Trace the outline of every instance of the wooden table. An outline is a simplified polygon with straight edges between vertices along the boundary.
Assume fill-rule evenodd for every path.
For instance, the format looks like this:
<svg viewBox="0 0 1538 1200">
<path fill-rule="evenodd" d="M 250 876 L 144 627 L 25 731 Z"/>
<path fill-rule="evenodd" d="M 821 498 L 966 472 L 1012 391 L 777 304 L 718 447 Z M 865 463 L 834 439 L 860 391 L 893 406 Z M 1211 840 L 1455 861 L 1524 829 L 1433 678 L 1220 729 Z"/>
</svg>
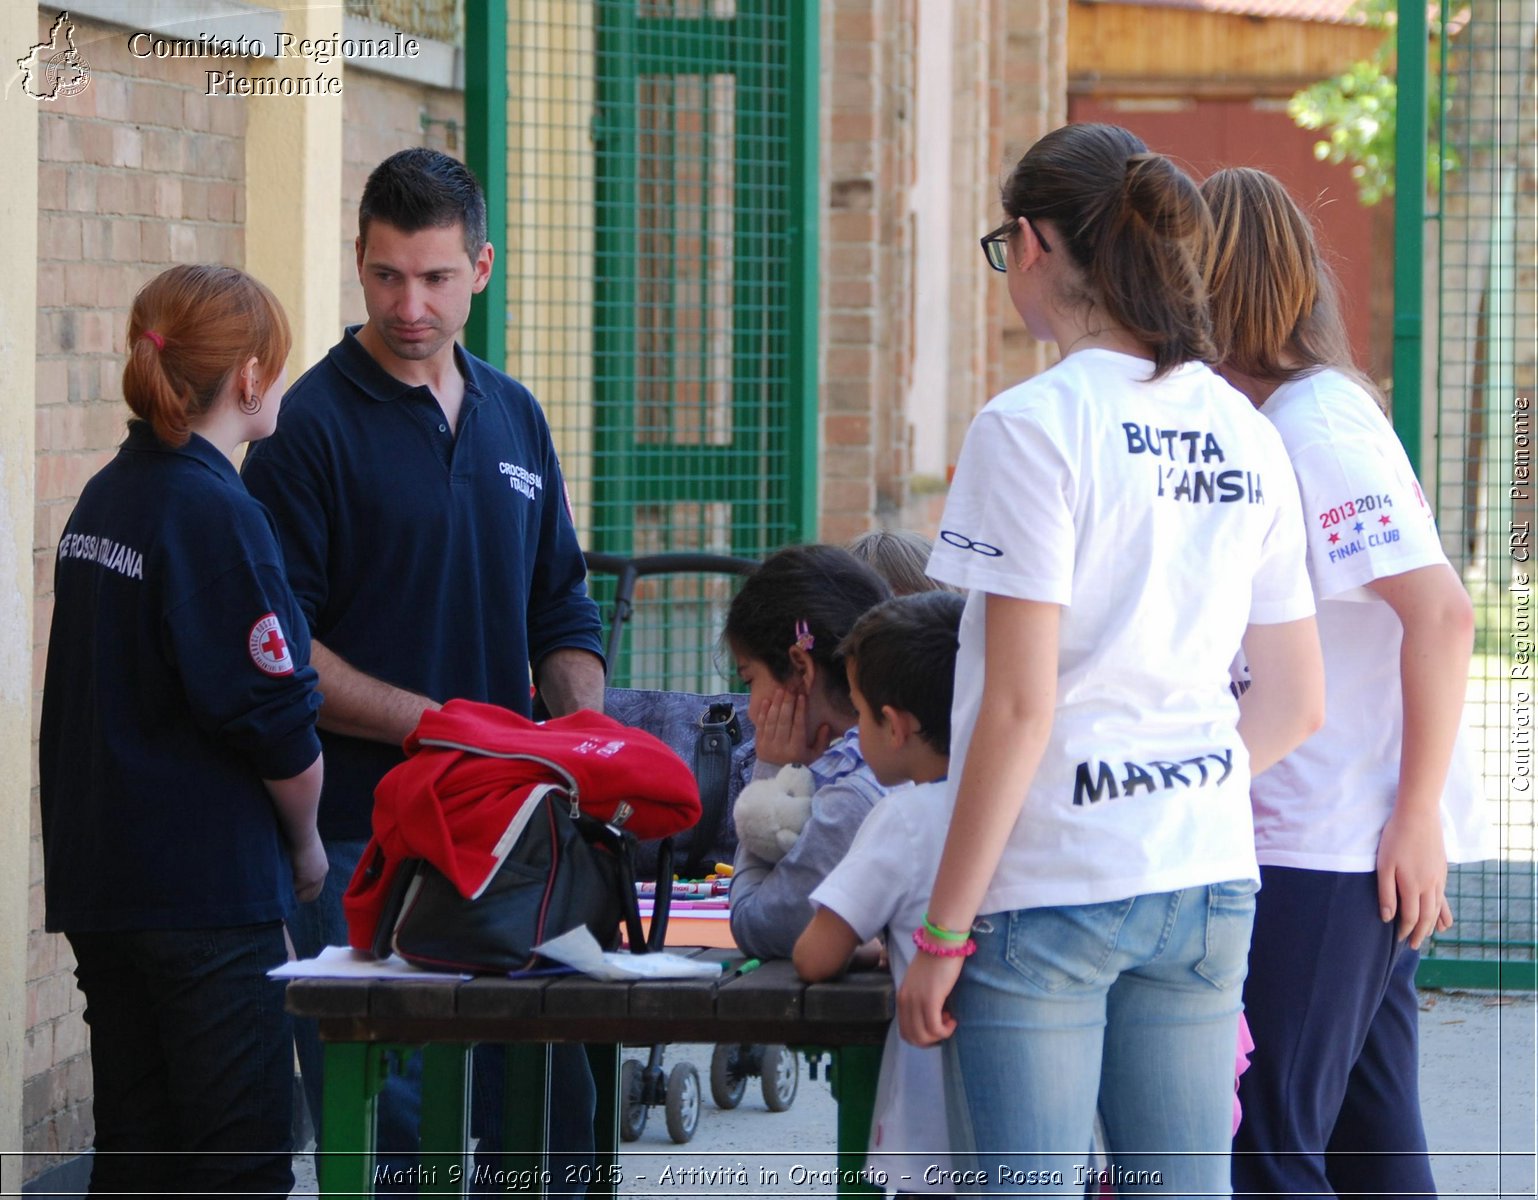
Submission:
<svg viewBox="0 0 1538 1200">
<path fill-rule="evenodd" d="M 618 1153 L 620 1046 L 675 1043 L 777 1043 L 828 1048 L 832 1052 L 834 1093 L 838 1102 L 837 1167 L 841 1196 L 880 1194 L 861 1177 L 882 1047 L 895 1007 L 890 977 L 885 973 L 859 973 L 834 982 L 808 985 L 797 979 L 789 961 L 771 961 L 743 975 L 732 974 L 741 952 L 704 948 L 696 956 L 728 965 L 721 979 L 608 983 L 574 975 L 517 979 L 431 980 L 295 979 L 287 988 L 287 1008 L 295 1015 L 317 1019 L 326 1054 L 323 1144 L 318 1166 L 322 1195 L 372 1195 L 373 1182 L 374 1110 L 390 1050 L 423 1047 L 422 1194 L 460 1195 L 471 1177 L 467 1146 L 470 1047 L 477 1042 L 508 1044 L 509 1078 L 506 1146 L 536 1170 L 544 1147 L 544 1045 L 554 1042 L 587 1043 L 598 1087 L 597 1154 L 589 1196 L 614 1196 L 622 1183 Z"/>
</svg>

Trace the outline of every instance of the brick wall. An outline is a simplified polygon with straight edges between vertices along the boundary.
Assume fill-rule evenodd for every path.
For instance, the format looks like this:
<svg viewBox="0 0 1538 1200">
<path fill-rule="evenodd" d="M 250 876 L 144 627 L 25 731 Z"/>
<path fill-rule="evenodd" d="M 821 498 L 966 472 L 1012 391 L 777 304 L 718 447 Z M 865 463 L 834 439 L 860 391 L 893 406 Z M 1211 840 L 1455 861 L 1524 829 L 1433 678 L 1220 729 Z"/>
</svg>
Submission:
<svg viewBox="0 0 1538 1200">
<path fill-rule="evenodd" d="M 85 481 L 112 455 L 128 419 L 120 386 L 128 308 L 136 289 L 164 267 L 190 261 L 243 262 L 244 100 L 206 98 L 200 67 L 185 60 L 140 61 L 127 54 L 124 32 L 76 20 L 76 42 L 90 66 L 90 86 L 80 95 L 43 106 L 39 132 L 39 228 L 37 386 L 37 500 L 35 537 L 34 715 L 40 708 L 47 631 L 51 622 L 54 556 L 61 531 Z M 81 1151 L 92 1141 L 88 1042 L 69 947 L 62 937 L 43 932 L 42 851 L 34 792 L 31 844 L 26 1035 L 23 1090 L 24 1150 L 38 1156 L 27 1161 L 30 1177 L 58 1156 Z M 46 38 L 53 13 L 39 13 L 39 37 Z"/>
<path fill-rule="evenodd" d="M 76 20 L 76 38 L 90 66 L 91 84 L 81 95 L 44 107 L 40 121 L 37 409 L 37 498 L 34 558 L 36 599 L 33 667 L 35 720 L 40 708 L 57 541 L 83 485 L 111 456 L 129 418 L 120 386 L 128 308 L 138 287 L 170 264 L 202 260 L 244 265 L 244 99 L 204 96 L 203 64 L 186 60 L 136 60 L 127 53 L 124 31 Z M 23 1080 L 24 1138 L 29 1177 L 92 1143 L 91 1081 L 87 1034 L 69 946 L 61 936 L 44 933 L 43 864 L 40 832 L 34 796 L 30 854 L 27 1026 Z M 358 322 L 365 316 L 352 262 L 357 203 L 366 174 L 381 159 L 404 146 L 427 145 L 462 154 L 463 95 L 350 70 L 345 93 L 347 133 L 339 246 L 343 257 L 342 318 Z M 40 16 L 40 38 L 51 23 Z"/>
<path fill-rule="evenodd" d="M 995 393 L 1054 362 L 1056 349 L 1036 343 L 1024 330 L 1000 278 L 984 267 L 975 240 L 999 222 L 998 181 L 1035 140 L 1064 121 L 1066 108 L 1066 0 L 955 0 L 952 23 L 950 305 L 936 309 L 914 294 L 915 237 L 913 215 L 916 0 L 833 0 L 825 8 L 823 59 L 839 68 L 825 73 L 823 163 L 827 206 L 823 254 L 825 323 L 820 537 L 840 542 L 876 524 L 935 532 L 942 500 L 930 479 L 913 489 L 912 445 L 917 438 L 943 439 L 946 461 L 953 465 L 972 415 Z M 915 424 L 906 407 L 916 338 L 949 321 L 946 414 L 941 428 Z"/>
<path fill-rule="evenodd" d="M 416 84 L 350 68 L 345 75 L 344 104 L 344 154 L 340 229 L 341 279 L 341 316 L 343 325 L 361 323 L 366 317 L 356 271 L 355 243 L 359 201 L 369 173 L 385 158 L 401 149 L 424 145 L 464 159 L 464 93 Z"/>
<path fill-rule="evenodd" d="M 825 65 L 837 64 L 837 70 L 825 70 L 823 173 L 827 207 L 823 255 L 825 322 L 823 388 L 820 403 L 822 477 L 819 537 L 832 542 L 844 542 L 871 527 L 873 512 L 899 507 L 902 482 L 908 468 L 908 427 L 900 406 L 911 358 L 911 242 L 906 193 L 912 165 L 911 127 L 914 0 L 834 0 L 825 7 L 823 53 Z"/>
</svg>

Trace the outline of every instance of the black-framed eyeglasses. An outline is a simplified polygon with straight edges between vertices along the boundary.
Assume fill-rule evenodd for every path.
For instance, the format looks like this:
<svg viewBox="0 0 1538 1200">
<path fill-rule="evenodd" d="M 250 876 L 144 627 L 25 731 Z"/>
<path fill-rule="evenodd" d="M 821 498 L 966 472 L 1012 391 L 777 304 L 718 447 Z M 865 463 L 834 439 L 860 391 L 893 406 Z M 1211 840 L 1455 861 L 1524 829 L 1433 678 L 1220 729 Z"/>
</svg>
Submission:
<svg viewBox="0 0 1538 1200">
<path fill-rule="evenodd" d="M 979 240 L 989 267 L 1002 273 L 1007 271 L 1007 241 L 1017 228 L 1017 221 L 1012 219 Z M 1045 253 L 1051 253 L 1051 246 L 1027 216 L 1026 223 L 1032 230 Z"/>
</svg>

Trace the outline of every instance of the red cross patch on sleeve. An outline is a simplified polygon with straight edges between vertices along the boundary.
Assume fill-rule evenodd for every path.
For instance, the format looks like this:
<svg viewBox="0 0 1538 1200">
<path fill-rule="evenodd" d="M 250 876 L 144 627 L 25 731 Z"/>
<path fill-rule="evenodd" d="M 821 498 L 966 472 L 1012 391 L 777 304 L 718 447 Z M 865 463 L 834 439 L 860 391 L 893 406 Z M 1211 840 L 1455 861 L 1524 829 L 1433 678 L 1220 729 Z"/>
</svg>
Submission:
<svg viewBox="0 0 1538 1200">
<path fill-rule="evenodd" d="M 274 613 L 267 613 L 253 625 L 249 635 L 248 648 L 251 659 L 260 670 L 269 675 L 278 676 L 291 675 L 294 671 L 294 664 L 278 619 Z"/>
</svg>

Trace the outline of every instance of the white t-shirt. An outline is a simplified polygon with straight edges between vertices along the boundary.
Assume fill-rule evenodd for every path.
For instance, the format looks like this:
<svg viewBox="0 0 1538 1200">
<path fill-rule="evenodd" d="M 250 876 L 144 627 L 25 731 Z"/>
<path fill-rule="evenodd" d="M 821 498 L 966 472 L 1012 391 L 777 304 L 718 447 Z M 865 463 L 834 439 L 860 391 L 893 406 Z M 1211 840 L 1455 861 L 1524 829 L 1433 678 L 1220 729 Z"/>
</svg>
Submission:
<svg viewBox="0 0 1538 1200">
<path fill-rule="evenodd" d="M 981 701 L 984 671 L 984 593 L 1059 604 L 1062 611 L 1056 718 L 1039 768 L 980 912 L 1095 903 L 1258 875 L 1248 801 L 1250 777 L 1228 673 L 1247 625 L 1295 621 L 1313 613 L 1296 485 L 1280 437 L 1246 399 L 1202 364 L 1188 363 L 1153 384 L 1149 360 L 1089 348 L 993 399 L 969 429 L 928 569 L 933 578 L 971 589 L 962 623 L 953 714 L 951 780 L 959 780 Z"/>
<path fill-rule="evenodd" d="M 1389 605 L 1365 585 L 1372 581 L 1446 561 L 1431 511 L 1388 420 L 1361 386 L 1336 370 L 1322 370 L 1278 387 L 1260 411 L 1274 423 L 1291 457 L 1303 502 L 1310 576 L 1318 603 L 1318 623 L 1326 670 L 1326 719 L 1324 727 L 1283 761 L 1255 780 L 1252 791 L 1259 861 L 1264 864 L 1343 872 L 1374 871 L 1379 837 L 1396 800 L 1402 733 L 1399 658 L 1403 627 Z M 1492 835 L 1464 734 L 1459 735 L 1442 804 L 1445 848 L 1450 861 L 1474 861 L 1493 856 Z"/>
<path fill-rule="evenodd" d="M 885 929 L 893 983 L 900 988 L 916 952 L 911 936 L 923 922 L 948 828 L 950 811 L 946 784 L 940 782 L 901 788 L 882 797 L 866 818 L 844 858 L 811 894 L 813 906 L 826 907 L 847 922 L 863 942 Z M 923 1181 L 926 1166 L 950 1171 L 940 1047 L 919 1048 L 901 1040 L 894 1020 L 884 1048 L 871 1129 L 868 1165 L 885 1173 L 889 1190 L 905 1192 L 953 1191 L 953 1184 Z"/>
</svg>

